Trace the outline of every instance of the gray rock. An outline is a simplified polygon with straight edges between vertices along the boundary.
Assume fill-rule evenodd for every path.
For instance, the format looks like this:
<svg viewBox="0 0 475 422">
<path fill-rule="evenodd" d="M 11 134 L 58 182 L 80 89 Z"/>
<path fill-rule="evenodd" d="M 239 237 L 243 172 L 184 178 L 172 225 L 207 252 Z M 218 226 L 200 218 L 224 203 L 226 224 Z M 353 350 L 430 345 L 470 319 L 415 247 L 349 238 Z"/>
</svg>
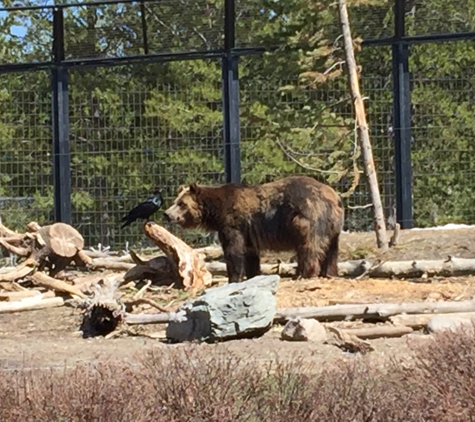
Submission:
<svg viewBox="0 0 475 422">
<path fill-rule="evenodd" d="M 326 331 L 324 327 L 321 323 L 314 319 L 297 319 L 292 319 L 287 322 L 281 334 L 282 340 L 295 341 L 301 341 L 322 342 L 327 339 L 327 335 Z"/>
<path fill-rule="evenodd" d="M 432 317 L 426 325 L 426 330 L 430 333 L 434 333 L 442 331 L 448 329 L 453 331 L 463 326 L 465 326 L 470 329 L 472 326 L 472 319 L 465 317 L 450 317 L 439 315 L 435 315 L 437 316 Z"/>
<path fill-rule="evenodd" d="M 270 275 L 266 276 L 258 276 L 241 283 L 230 283 L 223 286 L 208 289 L 203 295 L 183 304 L 177 312 L 177 317 L 168 324 L 166 332 L 167 338 L 172 341 L 178 342 L 198 340 L 203 341 L 215 341 L 239 338 L 249 338 L 258 336 L 268 331 L 272 324 L 276 311 L 276 300 L 275 296 L 280 279 L 279 275 Z"/>
</svg>

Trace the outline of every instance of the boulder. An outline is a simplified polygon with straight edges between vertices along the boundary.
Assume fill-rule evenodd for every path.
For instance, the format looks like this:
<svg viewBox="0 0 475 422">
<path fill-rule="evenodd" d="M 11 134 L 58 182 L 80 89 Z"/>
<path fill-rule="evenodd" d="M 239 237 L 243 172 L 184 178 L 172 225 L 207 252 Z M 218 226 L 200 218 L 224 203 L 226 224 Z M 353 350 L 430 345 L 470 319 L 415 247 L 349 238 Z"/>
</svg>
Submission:
<svg viewBox="0 0 475 422">
<path fill-rule="evenodd" d="M 241 338 L 250 338 L 260 336 L 271 328 L 276 311 L 276 300 L 275 296 L 280 279 L 279 275 L 268 275 L 264 276 L 258 276 L 241 283 L 229 283 L 223 286 L 208 289 L 204 294 L 183 304 L 178 310 L 174 319 L 168 324 L 166 332 L 167 338 L 173 342 L 193 341 L 193 340 L 213 342 Z"/>
<path fill-rule="evenodd" d="M 426 331 L 430 333 L 434 333 L 449 329 L 453 331 L 463 326 L 469 329 L 473 328 L 472 324 L 474 320 L 467 317 L 464 317 L 436 315 L 430 319 L 426 326 Z"/>
<path fill-rule="evenodd" d="M 322 342 L 326 340 L 327 336 L 326 331 L 324 327 L 321 323 L 314 319 L 297 319 L 292 319 L 287 322 L 281 334 L 282 340 L 295 341 L 301 341 Z"/>
</svg>

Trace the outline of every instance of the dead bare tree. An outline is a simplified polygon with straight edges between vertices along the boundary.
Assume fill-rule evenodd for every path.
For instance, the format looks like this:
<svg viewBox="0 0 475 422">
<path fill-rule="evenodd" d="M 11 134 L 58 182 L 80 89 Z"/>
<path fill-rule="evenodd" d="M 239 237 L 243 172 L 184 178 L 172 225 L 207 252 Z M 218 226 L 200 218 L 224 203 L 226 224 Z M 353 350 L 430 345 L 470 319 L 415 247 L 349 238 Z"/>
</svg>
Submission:
<svg viewBox="0 0 475 422">
<path fill-rule="evenodd" d="M 352 96 L 354 102 L 358 136 L 360 141 L 364 161 L 365 171 L 370 189 L 371 200 L 373 204 L 374 222 L 378 248 L 385 250 L 388 249 L 388 244 L 383 209 L 379 189 L 377 176 L 374 164 L 372 149 L 369 136 L 369 132 L 365 112 L 365 108 L 359 85 L 357 69 L 352 40 L 347 9 L 345 0 L 338 0 L 343 37 L 345 54 L 349 77 L 349 83 Z"/>
</svg>

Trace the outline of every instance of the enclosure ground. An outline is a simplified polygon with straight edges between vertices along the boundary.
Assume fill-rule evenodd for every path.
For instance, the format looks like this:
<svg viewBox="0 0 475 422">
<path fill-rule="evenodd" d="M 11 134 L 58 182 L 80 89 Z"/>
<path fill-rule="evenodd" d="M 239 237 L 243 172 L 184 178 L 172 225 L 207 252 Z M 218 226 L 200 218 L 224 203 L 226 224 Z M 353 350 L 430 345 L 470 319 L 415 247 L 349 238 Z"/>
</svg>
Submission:
<svg viewBox="0 0 475 422">
<path fill-rule="evenodd" d="M 160 340 L 141 336 L 131 336 L 108 339 L 101 338 L 83 339 L 77 331 L 81 318 L 80 311 L 67 307 L 6 314 L 0 315 L 0 365 L 4 368 L 13 368 L 23 366 L 34 366 L 45 367 L 69 365 L 103 359 L 133 359 L 147 348 L 179 348 L 188 346 L 163 344 Z M 358 280 L 340 279 L 327 280 L 323 279 L 294 281 L 287 279 L 282 280 L 277 295 L 278 307 L 317 306 L 348 303 L 367 303 L 466 300 L 475 296 L 475 277 L 452 277 L 415 280 L 362 279 Z M 340 260 L 380 257 L 384 260 L 440 259 L 449 256 L 471 258 L 475 257 L 475 227 L 452 230 L 414 230 L 402 232 L 399 245 L 381 256 L 376 249 L 374 233 L 355 233 L 342 235 Z M 306 359 L 322 363 L 337 357 L 354 357 L 333 346 L 320 344 L 284 342 L 280 340 L 279 328 L 277 327 L 259 339 L 232 341 L 215 345 L 202 344 L 193 346 L 208 349 L 209 353 L 232 352 L 243 357 L 250 356 L 263 362 L 277 357 L 286 360 L 300 355 Z M 410 341 L 430 341 L 430 337 L 414 333 L 402 338 L 372 340 L 374 357 L 392 354 L 403 357 Z M 148 325 L 144 334 L 159 333 L 165 327 L 158 325 Z M 265 260 L 274 261 L 277 256 L 267 255 Z M 291 257 L 280 255 L 279 259 L 288 259 Z M 334 323 L 342 327 L 346 323 Z"/>
</svg>

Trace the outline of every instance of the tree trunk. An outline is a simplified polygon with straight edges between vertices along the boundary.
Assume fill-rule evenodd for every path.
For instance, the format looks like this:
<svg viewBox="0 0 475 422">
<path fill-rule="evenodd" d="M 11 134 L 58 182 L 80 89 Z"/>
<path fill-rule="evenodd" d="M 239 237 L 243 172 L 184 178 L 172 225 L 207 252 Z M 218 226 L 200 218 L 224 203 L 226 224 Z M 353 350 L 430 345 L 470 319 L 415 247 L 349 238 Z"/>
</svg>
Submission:
<svg viewBox="0 0 475 422">
<path fill-rule="evenodd" d="M 350 305 L 338 305 L 319 307 L 287 308 L 278 310 L 274 320 L 277 322 L 284 322 L 289 319 L 296 317 L 303 318 L 314 318 L 321 321 L 350 320 L 361 319 L 386 320 L 388 317 L 399 314 L 429 314 L 446 313 L 475 312 L 475 300 L 470 301 L 452 302 L 421 302 L 396 304 L 392 303 L 374 304 Z"/>
<path fill-rule="evenodd" d="M 361 145 L 365 166 L 365 171 L 368 181 L 373 208 L 377 241 L 378 247 L 384 250 L 388 250 L 388 245 L 384 215 L 373 157 L 365 111 L 364 103 L 361 94 L 358 80 L 357 67 L 354 55 L 353 44 L 350 28 L 346 4 L 346 0 L 339 0 L 339 9 L 343 35 L 345 53 L 349 76 L 349 83 L 354 104 L 358 131 L 358 135 Z"/>
</svg>

